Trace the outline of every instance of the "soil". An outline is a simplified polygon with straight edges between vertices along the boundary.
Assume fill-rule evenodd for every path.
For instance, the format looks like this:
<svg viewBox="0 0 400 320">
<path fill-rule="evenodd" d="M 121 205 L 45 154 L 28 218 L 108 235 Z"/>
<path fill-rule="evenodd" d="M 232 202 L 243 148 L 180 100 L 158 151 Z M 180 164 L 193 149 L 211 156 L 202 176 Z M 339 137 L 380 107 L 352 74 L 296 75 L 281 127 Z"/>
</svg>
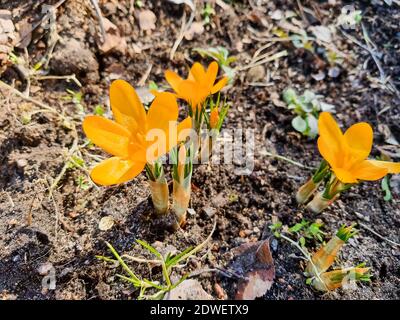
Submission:
<svg viewBox="0 0 400 320">
<path fill-rule="evenodd" d="M 400 299 L 400 247 L 386 241 L 400 242 L 400 179 L 391 178 L 392 201 L 385 201 L 379 182 L 366 182 L 353 187 L 320 215 L 313 214 L 298 206 L 294 197 L 296 190 L 310 177 L 311 171 L 304 167 L 316 167 L 321 159 L 314 140 L 303 136 L 291 127 L 292 114 L 278 97 L 289 85 L 301 93 L 306 89 L 322 95 L 325 102 L 336 105 L 336 119 L 344 128 L 358 121 L 368 121 L 375 129 L 373 156 L 380 155 L 378 148 L 391 150 L 392 160 L 399 161 L 399 146 L 388 142 L 390 136 L 400 142 L 400 7 L 394 3 L 390 7 L 382 1 L 351 2 L 363 12 L 362 22 L 381 56 L 380 64 L 391 83 L 379 83 L 380 72 L 370 54 L 337 30 L 331 44 L 346 56 L 337 66 L 341 72 L 335 79 L 327 74 L 330 67 L 322 44 L 314 43 L 314 53 L 284 41 L 274 42 L 268 50 L 287 50 L 288 55 L 249 73 L 241 71 L 225 93 L 232 106 L 223 128 L 252 128 L 255 134 L 254 169 L 250 175 L 235 175 L 236 165 L 198 165 L 193 176 L 193 192 L 187 226 L 174 233 L 163 219 L 154 218 L 145 173 L 130 182 L 114 187 L 81 186 L 76 181 L 81 177 L 87 178 L 87 171 L 77 168 L 67 169 L 50 196 L 49 187 L 62 170 L 75 139 L 74 130 L 61 119 L 61 114 L 77 127 L 79 145 L 86 143 L 80 124 L 84 114 L 92 114 L 98 104 L 108 107 L 108 87 L 113 79 L 122 78 L 136 86 L 151 65 L 151 70 L 146 80 L 166 85 L 162 72 L 170 67 L 184 75 L 193 61 L 210 62 L 198 55 L 192 48 L 223 46 L 237 59 L 233 66 L 246 67 L 255 52 L 274 36 L 271 30 L 279 24 L 270 15 L 278 9 L 297 13 L 297 21 L 308 20 L 307 30 L 314 25 L 334 25 L 342 7 L 349 3 L 342 1 L 302 1 L 301 11 L 295 1 L 210 1 L 216 12 L 203 32 L 189 40 L 183 39 L 172 61 L 169 54 L 179 32 L 183 14 L 190 15 L 189 8 L 166 1 L 142 1 L 143 8 L 131 7 L 129 1 L 99 1 L 104 16 L 117 26 L 118 46 L 106 53 L 101 48 L 101 34 L 97 17 L 90 1 L 69 0 L 57 9 L 54 26 L 60 38 L 47 68 L 48 75 L 76 75 L 82 86 L 60 79 L 41 80 L 31 77 L 30 97 L 54 108 L 57 112 L 49 112 L 7 90 L 0 92 L 0 297 L 8 299 L 134 299 L 139 294 L 134 287 L 116 277 L 120 270 L 95 258 L 97 254 L 110 256 L 104 241 L 110 242 L 120 253 L 150 257 L 135 241 L 160 242 L 180 250 L 200 244 L 210 234 L 215 220 L 218 224 L 209 244 L 183 268 L 174 270 L 174 277 L 195 272 L 194 276 L 208 293 L 217 298 L 221 286 L 228 298 L 234 298 L 237 279 L 215 270 L 227 270 L 233 258 L 231 250 L 242 244 L 269 238 L 276 272 L 275 282 L 262 299 Z M 337 265 L 354 266 L 364 261 L 371 268 L 372 282 L 359 284 L 354 288 L 320 294 L 307 284 L 303 272 L 305 266 L 297 249 L 284 240 L 273 236 L 268 227 L 277 219 L 288 227 L 304 219 L 311 221 L 321 219 L 327 240 L 341 224 L 361 223 L 382 237 L 361 226 L 358 235 L 348 243 L 340 253 Z M 12 22 L 19 26 L 35 25 L 43 15 L 42 4 L 53 5 L 58 1 L 34 1 L 0 0 L 0 9 L 12 10 Z M 29 60 L 32 67 L 45 56 L 51 41 L 51 31 L 40 25 L 31 32 L 26 49 L 14 48 L 16 54 Z M 24 93 L 28 83 L 15 66 L 8 66 L 0 79 Z M 140 10 L 151 10 L 157 18 L 155 30 L 141 31 L 138 22 Z M 54 266 L 56 276 L 55 290 L 44 290 L 42 284 L 44 266 Z M 82 146 L 82 157 L 88 169 L 95 163 L 94 157 L 106 157 L 98 148 Z M 135 272 L 144 277 L 160 277 L 159 269 L 132 263 Z M 67 89 L 82 93 L 83 114 L 68 96 Z M 101 231 L 98 226 L 100 218 L 111 215 L 116 223 L 110 230 Z M 265 151 L 278 154 L 305 165 L 301 166 L 266 155 Z M 348 33 L 363 43 L 362 31 L 359 25 Z M 39 109 L 28 122 L 22 120 L 25 114 Z M 313 251 L 319 244 L 313 240 L 306 244 Z M 326 72 L 322 80 L 314 80 L 317 72 Z M 202 22 L 200 9 L 195 19 Z M 198 9 L 205 4 L 198 0 Z"/>
</svg>

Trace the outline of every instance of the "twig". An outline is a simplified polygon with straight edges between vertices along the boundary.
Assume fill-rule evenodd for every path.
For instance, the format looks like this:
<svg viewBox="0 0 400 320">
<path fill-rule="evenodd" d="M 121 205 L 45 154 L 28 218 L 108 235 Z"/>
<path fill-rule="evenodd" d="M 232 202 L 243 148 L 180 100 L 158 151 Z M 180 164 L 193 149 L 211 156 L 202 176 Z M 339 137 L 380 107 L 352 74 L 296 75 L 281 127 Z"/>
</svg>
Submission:
<svg viewBox="0 0 400 320">
<path fill-rule="evenodd" d="M 38 191 L 36 191 L 32 199 L 32 200 L 27 216 L 27 224 L 29 227 L 32 223 L 32 211 L 34 203 L 35 202 Z"/>
<path fill-rule="evenodd" d="M 106 39 L 106 33 L 105 29 L 104 22 L 101 10 L 98 4 L 98 1 L 96 0 L 90 0 L 95 10 L 96 14 L 98 18 L 101 31 L 102 37 L 102 42 L 104 43 Z"/>
<path fill-rule="evenodd" d="M 256 66 L 272 61 L 280 59 L 280 58 L 288 55 L 288 52 L 285 50 L 283 50 L 279 52 L 262 60 L 257 60 L 257 62 L 251 62 L 247 65 L 238 69 L 238 71 L 243 71 Z"/>
<path fill-rule="evenodd" d="M 28 96 L 26 96 L 18 90 L 11 86 L 0 80 L 0 88 L 2 88 L 12 92 L 13 93 L 24 100 L 36 105 L 48 111 L 56 114 L 61 118 L 64 120 L 67 120 L 60 112 L 49 106 L 35 99 Z"/>
<path fill-rule="evenodd" d="M 265 150 L 260 154 L 268 156 L 281 160 L 285 161 L 289 163 L 305 169 L 312 170 L 314 170 L 314 168 L 304 165 L 298 162 L 291 159 L 278 154 L 268 152 L 268 151 Z"/>
<path fill-rule="evenodd" d="M 175 53 L 181 42 L 187 30 L 189 30 L 189 29 L 192 24 L 195 17 L 195 9 L 192 9 L 191 14 L 187 23 L 186 22 L 186 15 L 185 11 L 184 11 L 182 19 L 182 23 L 181 27 L 180 32 L 171 50 L 170 55 L 170 60 L 173 60 Z"/>
<path fill-rule="evenodd" d="M 369 231 L 378 237 L 387 242 L 395 246 L 400 247 L 400 244 L 395 242 L 391 240 L 386 238 L 375 231 L 369 227 L 364 224 L 359 222 L 358 224 L 365 229 Z"/>
<path fill-rule="evenodd" d="M 52 75 L 42 76 L 38 76 L 34 78 L 39 81 L 46 80 L 65 80 L 68 82 L 73 81 L 77 86 L 82 87 L 82 85 L 78 79 L 77 79 L 75 74 L 71 74 L 73 75 L 58 76 Z"/>
<path fill-rule="evenodd" d="M 51 18 L 51 12 L 49 11 L 36 23 L 35 23 L 29 31 L 21 37 L 20 41 L 17 44 L 17 46 L 21 44 L 29 34 L 30 34 L 46 20 Z M 56 4 L 52 6 L 53 11 L 54 10 L 61 6 L 63 3 L 67 1 L 68 0 L 59 0 Z"/>
<path fill-rule="evenodd" d="M 147 69 L 146 71 L 138 82 L 137 85 L 140 87 L 144 86 L 146 81 L 149 76 L 153 66 L 154 65 L 150 64 Z"/>
</svg>

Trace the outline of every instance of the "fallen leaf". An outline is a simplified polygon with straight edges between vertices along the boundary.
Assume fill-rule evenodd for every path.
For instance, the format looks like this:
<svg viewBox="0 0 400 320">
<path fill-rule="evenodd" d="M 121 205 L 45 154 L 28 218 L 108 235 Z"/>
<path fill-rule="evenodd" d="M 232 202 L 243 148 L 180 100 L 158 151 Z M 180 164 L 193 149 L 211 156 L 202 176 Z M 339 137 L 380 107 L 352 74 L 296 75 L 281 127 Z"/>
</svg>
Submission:
<svg viewBox="0 0 400 320">
<path fill-rule="evenodd" d="M 122 53 L 124 55 L 127 49 L 127 44 L 125 38 L 121 36 L 120 32 L 117 26 L 111 22 L 111 21 L 106 18 L 103 18 L 104 27 L 106 32 L 105 38 L 104 41 L 99 47 L 100 50 L 103 54 L 112 51 L 117 51 Z"/>
<path fill-rule="evenodd" d="M 202 22 L 193 22 L 188 30 L 186 31 L 184 36 L 186 40 L 192 40 L 195 35 L 201 35 L 204 31 L 204 27 Z"/>
<path fill-rule="evenodd" d="M 102 217 L 100 221 L 98 226 L 101 231 L 106 231 L 112 228 L 114 224 L 114 220 L 113 217 L 109 216 L 104 216 L 106 217 Z"/>
<path fill-rule="evenodd" d="M 157 19 L 154 13 L 150 10 L 141 10 L 139 14 L 139 25 L 141 30 L 145 31 L 149 30 L 150 31 L 156 28 L 155 22 L 156 24 Z"/>
<path fill-rule="evenodd" d="M 263 296 L 272 286 L 275 276 L 275 271 L 274 262 L 270 251 L 269 240 L 265 240 L 252 243 L 247 243 L 235 248 L 231 251 L 234 255 L 236 257 L 229 268 L 244 277 L 239 281 L 236 294 L 234 299 L 241 300 L 254 300 L 255 298 Z"/>
</svg>

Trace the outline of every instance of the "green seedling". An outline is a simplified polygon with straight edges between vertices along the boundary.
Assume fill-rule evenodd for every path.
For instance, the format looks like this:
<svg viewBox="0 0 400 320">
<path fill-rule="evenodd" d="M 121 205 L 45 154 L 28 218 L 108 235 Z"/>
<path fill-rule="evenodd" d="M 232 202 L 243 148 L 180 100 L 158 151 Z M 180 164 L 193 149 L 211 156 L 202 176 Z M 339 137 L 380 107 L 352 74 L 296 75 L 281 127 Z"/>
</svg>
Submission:
<svg viewBox="0 0 400 320">
<path fill-rule="evenodd" d="M 76 92 L 72 90 L 68 89 L 66 89 L 66 90 L 68 94 L 65 98 L 65 100 L 70 101 L 74 104 L 77 109 L 78 112 L 82 114 L 84 113 L 84 108 L 82 104 L 82 99 L 83 97 L 81 92 Z"/>
<path fill-rule="evenodd" d="M 269 228 L 275 237 L 279 238 L 280 237 L 280 233 L 279 231 L 282 227 L 282 222 L 280 221 L 278 221 L 269 226 Z"/>
<path fill-rule="evenodd" d="M 206 4 L 203 9 L 201 13 L 203 18 L 204 24 L 206 25 L 210 24 L 212 16 L 215 15 L 215 11 L 213 7 L 212 7 L 210 3 L 206 3 Z"/>
<path fill-rule="evenodd" d="M 141 240 L 135 240 L 139 244 L 155 258 L 151 260 L 125 255 L 120 256 L 118 253 L 110 243 L 106 242 L 108 248 L 115 258 L 113 258 L 102 256 L 95 256 L 99 259 L 111 263 L 120 265 L 124 270 L 126 275 L 121 274 L 117 274 L 117 277 L 130 283 L 135 287 L 139 289 L 139 293 L 138 300 L 160 300 L 170 291 L 176 287 L 188 277 L 185 275 L 176 282 L 172 284 L 171 275 L 174 268 L 181 267 L 181 263 L 185 262 L 199 251 L 209 242 L 217 224 L 214 223 L 213 229 L 205 241 L 196 247 L 190 247 L 177 254 L 173 254 L 170 252 L 164 255 L 155 248 L 146 242 Z M 143 263 L 160 266 L 162 275 L 158 280 L 153 280 L 142 278 L 133 271 L 127 264 L 123 258 L 140 263 Z M 148 290 L 152 293 L 147 294 Z"/>
<path fill-rule="evenodd" d="M 321 101 L 322 96 L 316 94 L 309 90 L 304 91 L 304 92 L 300 97 L 293 88 L 288 88 L 284 90 L 282 95 L 283 99 L 287 104 L 289 109 L 293 111 L 297 116 L 292 119 L 292 125 L 294 129 L 302 134 L 311 138 L 315 138 L 318 134 L 318 118 L 320 112 L 325 111 L 334 112 L 335 107 L 332 105 Z"/>
<path fill-rule="evenodd" d="M 76 181 L 80 189 L 84 190 L 85 191 L 89 189 L 90 188 L 90 184 L 86 179 L 86 178 L 82 176 L 78 176 L 77 180 Z"/>
<path fill-rule="evenodd" d="M 384 177 L 381 182 L 381 187 L 384 193 L 385 193 L 384 198 L 385 201 L 391 201 L 392 199 L 392 194 L 390 188 L 390 179 L 389 175 L 388 175 Z"/>
</svg>

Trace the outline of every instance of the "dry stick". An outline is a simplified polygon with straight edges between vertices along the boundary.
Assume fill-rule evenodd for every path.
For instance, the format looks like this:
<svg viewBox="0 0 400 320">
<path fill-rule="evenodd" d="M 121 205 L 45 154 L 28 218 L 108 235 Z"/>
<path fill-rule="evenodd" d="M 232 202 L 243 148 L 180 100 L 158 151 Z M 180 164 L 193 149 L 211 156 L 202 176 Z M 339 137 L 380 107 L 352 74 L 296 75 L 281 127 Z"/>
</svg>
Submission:
<svg viewBox="0 0 400 320">
<path fill-rule="evenodd" d="M 314 168 L 304 165 L 291 159 L 275 153 L 271 153 L 267 151 L 263 151 L 262 154 L 263 155 L 269 156 L 277 159 L 285 161 L 289 163 L 305 169 L 312 170 L 314 170 Z"/>
<path fill-rule="evenodd" d="M 0 88 L 6 89 L 7 90 L 13 93 L 24 100 L 36 105 L 50 112 L 55 113 L 64 120 L 68 120 L 56 110 L 45 104 L 28 96 L 26 96 L 18 90 L 11 86 L 0 80 Z"/>
<path fill-rule="evenodd" d="M 251 62 L 247 65 L 238 69 L 238 71 L 243 71 L 256 66 L 272 61 L 276 60 L 280 58 L 288 55 L 287 51 L 285 50 L 283 50 L 273 55 L 262 60 L 258 60 L 257 62 Z"/>
<path fill-rule="evenodd" d="M 40 20 L 39 22 L 35 23 L 29 31 L 21 37 L 20 41 L 17 44 L 17 46 L 21 44 L 29 34 L 30 34 L 46 20 L 51 18 L 51 12 L 49 12 L 43 16 Z M 57 9 L 59 7 L 65 2 L 68 0 L 60 0 L 59 2 L 52 6 L 53 10 Z"/>
<path fill-rule="evenodd" d="M 71 74 L 73 75 L 57 76 L 52 75 L 42 76 L 38 76 L 34 78 L 39 81 L 46 80 L 65 80 L 68 82 L 73 81 L 77 86 L 82 87 L 82 85 L 78 79 L 77 79 L 75 74 Z"/>
<path fill-rule="evenodd" d="M 27 216 L 27 224 L 29 227 L 32 223 L 32 211 L 34 203 L 34 202 L 36 199 L 38 191 L 36 191 L 32 199 L 32 200 Z"/>
<path fill-rule="evenodd" d="M 378 237 L 387 242 L 395 246 L 396 246 L 400 247 L 400 244 L 395 242 L 391 240 L 386 238 L 375 231 L 369 227 L 364 224 L 359 222 L 358 224 L 362 227 L 369 231 Z"/>
<path fill-rule="evenodd" d="M 144 86 L 146 81 L 149 76 L 153 66 L 154 65 L 150 64 L 147 69 L 145 73 L 143 74 L 142 78 L 138 81 L 137 85 L 140 87 Z"/>
<path fill-rule="evenodd" d="M 104 22 L 101 10 L 98 4 L 98 1 L 96 0 L 90 0 L 94 8 L 99 21 L 99 23 L 102 35 L 102 42 L 104 43 L 106 39 L 106 33 L 104 25 Z"/>
<path fill-rule="evenodd" d="M 170 54 L 170 60 L 173 60 L 175 53 L 180 43 L 181 43 L 186 32 L 190 27 L 192 24 L 195 17 L 195 9 L 192 9 L 192 11 L 187 24 L 186 21 L 186 15 L 185 11 L 184 11 L 182 19 L 182 23 L 179 35 L 172 48 Z"/>
</svg>

